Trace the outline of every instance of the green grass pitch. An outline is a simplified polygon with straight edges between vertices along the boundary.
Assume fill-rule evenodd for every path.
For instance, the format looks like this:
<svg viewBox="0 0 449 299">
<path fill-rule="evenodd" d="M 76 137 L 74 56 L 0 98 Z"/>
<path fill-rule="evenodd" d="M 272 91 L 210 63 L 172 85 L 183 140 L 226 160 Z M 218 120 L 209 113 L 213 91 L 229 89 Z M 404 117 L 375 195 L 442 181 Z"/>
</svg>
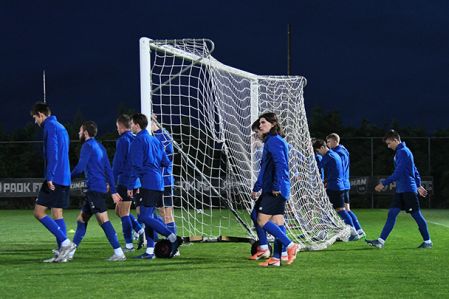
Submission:
<svg viewBox="0 0 449 299">
<path fill-rule="evenodd" d="M 317 252 L 301 252 L 293 265 L 276 268 L 262 268 L 257 266 L 257 262 L 247 260 L 249 253 L 249 244 L 239 243 L 222 243 L 196 244 L 181 247 L 181 256 L 173 259 L 139 260 L 132 259 L 138 252 L 128 255 L 128 261 L 117 263 L 106 262 L 112 251 L 101 229 L 94 219 L 89 224 L 87 233 L 72 262 L 57 264 L 43 264 L 42 260 L 51 256 L 51 249 L 55 247 L 53 237 L 32 217 L 32 211 L 0 211 L 0 298 L 138 298 L 280 298 L 343 297 L 394 298 L 449 297 L 449 210 L 423 210 L 428 221 L 434 248 L 429 250 L 415 249 L 422 241 L 415 222 L 408 214 L 401 213 L 384 249 L 369 248 L 363 241 L 336 244 L 326 250 Z M 355 210 L 369 238 L 377 238 L 387 216 L 387 210 Z M 75 229 L 76 210 L 64 212 L 68 230 Z M 110 211 L 110 216 L 122 242 L 120 220 Z M 68 237 L 73 238 L 73 232 Z"/>
</svg>

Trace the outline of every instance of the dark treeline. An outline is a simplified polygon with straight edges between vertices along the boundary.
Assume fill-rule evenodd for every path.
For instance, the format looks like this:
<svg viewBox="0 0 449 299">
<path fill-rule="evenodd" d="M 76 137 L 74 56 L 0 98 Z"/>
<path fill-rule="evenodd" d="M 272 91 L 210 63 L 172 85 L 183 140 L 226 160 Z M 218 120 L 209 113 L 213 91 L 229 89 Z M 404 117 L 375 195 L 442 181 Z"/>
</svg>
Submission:
<svg viewBox="0 0 449 299">
<path fill-rule="evenodd" d="M 387 130 L 394 129 L 398 131 L 414 154 L 416 164 L 422 176 L 432 176 L 434 180 L 434 193 L 432 197 L 432 208 L 449 208 L 449 185 L 445 184 L 449 179 L 449 164 L 446 159 L 449 155 L 449 129 L 436 131 L 430 137 L 423 128 L 402 127 L 395 121 L 384 126 L 375 125 L 367 120 L 363 120 L 358 127 L 345 126 L 338 112 L 327 112 L 317 108 L 311 111 L 308 116 L 311 136 L 324 139 L 329 133 L 334 132 L 338 133 L 342 139 L 341 143 L 347 147 L 351 154 L 351 176 L 389 175 L 393 170 L 393 152 L 387 149 L 381 138 Z M 31 123 L 12 132 L 5 132 L 0 126 L 0 178 L 43 177 L 42 148 L 42 129 Z M 113 131 L 104 132 L 100 127 L 98 139 L 102 140 L 111 158 L 114 152 L 117 133 Z M 71 140 L 78 140 L 78 133 L 83 117 L 81 113 L 77 113 L 72 122 L 64 123 L 68 131 Z M 72 166 L 76 165 L 81 146 L 79 142 L 72 142 L 70 149 L 70 160 Z M 119 113 L 133 113 L 130 109 L 121 108 Z"/>
</svg>

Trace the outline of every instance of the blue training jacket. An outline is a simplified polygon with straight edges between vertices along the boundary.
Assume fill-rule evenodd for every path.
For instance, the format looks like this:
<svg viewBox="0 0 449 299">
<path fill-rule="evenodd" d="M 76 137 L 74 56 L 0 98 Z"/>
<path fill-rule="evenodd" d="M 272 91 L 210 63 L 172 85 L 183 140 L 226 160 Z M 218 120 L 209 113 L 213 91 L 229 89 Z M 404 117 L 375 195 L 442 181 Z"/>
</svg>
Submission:
<svg viewBox="0 0 449 299">
<path fill-rule="evenodd" d="M 128 190 L 132 189 L 134 181 L 139 177 L 142 187 L 149 190 L 162 191 L 164 190 L 164 183 L 162 173 L 162 167 L 168 167 L 171 163 L 164 150 L 162 143 L 155 137 L 150 135 L 147 130 L 142 130 L 137 134 L 135 139 L 131 144 L 130 150 L 131 170 L 130 180 L 128 184 Z"/>
<path fill-rule="evenodd" d="M 339 145 L 331 150 L 335 151 L 340 157 L 342 162 L 344 177 L 344 182 L 343 180 L 345 190 L 350 190 L 350 179 L 349 181 L 350 175 L 350 155 L 348 150 L 342 145 Z"/>
<path fill-rule="evenodd" d="M 115 181 L 117 185 L 121 185 L 127 187 L 129 181 L 131 166 L 129 155 L 130 146 L 135 137 L 130 131 L 126 131 L 117 139 L 116 144 L 116 151 L 113 158 L 112 169 Z M 140 187 L 140 181 L 137 179 L 135 182 L 134 189 Z"/>
<path fill-rule="evenodd" d="M 325 176 L 327 183 L 327 189 L 334 191 L 340 191 L 345 190 L 344 183 L 343 184 L 344 179 L 344 175 L 343 170 L 341 159 L 339 155 L 331 149 L 322 157 L 322 159 L 320 163 L 320 167 L 324 168 Z"/>
<path fill-rule="evenodd" d="M 97 142 L 96 138 L 91 138 L 82 145 L 79 161 L 75 168 L 72 171 L 72 176 L 77 176 L 84 172 L 86 179 L 88 190 L 105 193 L 107 192 L 107 184 L 109 184 L 111 194 L 116 193 L 114 178 L 108 157 L 104 146 Z"/>
<path fill-rule="evenodd" d="M 270 193 L 273 191 L 278 191 L 281 193 L 282 197 L 288 200 L 290 196 L 290 184 L 288 159 L 289 151 L 289 147 L 286 141 L 279 135 L 268 134 L 264 141 L 264 146 L 258 178 L 254 186 L 253 191 L 256 192 L 262 190 L 263 193 Z"/>
<path fill-rule="evenodd" d="M 386 179 L 382 182 L 385 187 L 395 181 L 396 183 L 396 193 L 412 192 L 417 193 L 417 188 L 421 186 L 421 178 L 419 173 L 416 167 L 414 162 L 414 158 L 412 153 L 406 145 L 405 142 L 401 142 L 397 147 L 395 153 L 394 160 L 394 164 L 395 168 L 393 174 Z"/>
<path fill-rule="evenodd" d="M 59 185 L 66 186 L 70 186 L 71 182 L 69 156 L 69 137 L 67 131 L 63 125 L 58 122 L 56 116 L 48 116 L 43 123 L 43 128 L 44 132 L 43 137 L 43 150 L 46 167 L 45 172 L 45 179 Z"/>
<path fill-rule="evenodd" d="M 174 151 L 172 138 L 168 131 L 160 129 L 153 132 L 155 137 L 161 142 L 168 157 L 170 161 L 170 166 L 166 167 L 163 168 L 163 172 L 164 184 L 165 187 L 172 187 L 174 184 L 173 169 L 173 165 Z"/>
</svg>

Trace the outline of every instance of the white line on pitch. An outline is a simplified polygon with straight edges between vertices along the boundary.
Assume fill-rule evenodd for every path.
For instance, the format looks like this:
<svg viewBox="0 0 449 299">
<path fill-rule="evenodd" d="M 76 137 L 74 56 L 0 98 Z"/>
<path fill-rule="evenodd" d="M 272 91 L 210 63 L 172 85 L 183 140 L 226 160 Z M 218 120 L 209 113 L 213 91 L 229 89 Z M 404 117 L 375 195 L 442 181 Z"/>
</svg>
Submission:
<svg viewBox="0 0 449 299">
<path fill-rule="evenodd" d="M 438 223 L 439 222 L 428 221 L 429 223 L 441 226 L 448 228 L 449 228 L 449 225 Z"/>
</svg>

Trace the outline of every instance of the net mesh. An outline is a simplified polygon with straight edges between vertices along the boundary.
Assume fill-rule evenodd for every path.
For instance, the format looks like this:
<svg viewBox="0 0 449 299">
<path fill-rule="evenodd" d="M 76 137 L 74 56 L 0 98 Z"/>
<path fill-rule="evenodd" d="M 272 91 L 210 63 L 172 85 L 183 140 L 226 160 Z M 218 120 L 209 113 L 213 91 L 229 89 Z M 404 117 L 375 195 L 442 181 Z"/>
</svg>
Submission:
<svg viewBox="0 0 449 299">
<path fill-rule="evenodd" d="M 315 250 L 325 248 L 339 238 L 346 241 L 350 231 L 334 211 L 327 197 L 319 175 L 309 133 L 304 105 L 303 90 L 306 82 L 303 77 L 267 76 L 258 76 L 224 65 L 210 55 L 214 44 L 207 40 L 150 41 L 151 76 L 146 84 L 151 84 L 152 111 L 158 115 L 158 123 L 171 134 L 175 148 L 174 163 L 175 191 L 174 199 L 176 220 L 181 236 L 200 236 L 211 239 L 224 235 L 238 236 L 245 235 L 256 238 L 249 215 L 253 206 L 253 201 L 250 197 L 251 190 L 257 176 L 263 144 L 253 138 L 250 126 L 260 112 L 271 111 L 278 114 L 286 133 L 286 139 L 289 144 L 289 160 L 291 184 L 291 197 L 288 203 L 286 215 L 289 236 L 301 244 L 303 249 Z"/>
</svg>

